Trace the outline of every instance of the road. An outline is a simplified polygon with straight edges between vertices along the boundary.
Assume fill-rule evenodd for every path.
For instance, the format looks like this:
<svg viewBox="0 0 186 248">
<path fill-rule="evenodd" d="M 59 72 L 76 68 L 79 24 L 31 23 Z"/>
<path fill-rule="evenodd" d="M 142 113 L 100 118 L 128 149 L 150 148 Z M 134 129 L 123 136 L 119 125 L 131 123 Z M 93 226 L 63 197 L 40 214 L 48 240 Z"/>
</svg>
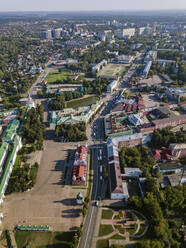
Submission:
<svg viewBox="0 0 186 248">
<path fill-rule="evenodd" d="M 105 104 L 103 108 L 100 113 L 96 114 L 95 118 L 92 124 L 87 125 L 87 134 L 88 140 L 87 144 L 92 151 L 92 167 L 94 175 L 93 176 L 93 182 L 92 187 L 91 200 L 89 206 L 87 215 L 85 219 L 83 233 L 79 244 L 79 248 L 88 248 L 92 247 L 92 241 L 94 234 L 97 216 L 99 205 L 98 208 L 95 204 L 96 201 L 98 201 L 100 206 L 101 200 L 105 199 L 105 195 L 107 190 L 107 180 L 104 180 L 104 172 L 108 171 L 107 156 L 107 150 L 105 142 L 104 125 L 104 118 L 110 111 L 116 99 L 119 95 L 119 92 L 124 88 L 129 77 L 131 77 L 134 69 L 133 69 L 128 71 L 128 72 L 124 77 L 122 81 L 114 93 L 110 95 L 107 94 L 102 100 Z M 37 98 L 37 92 L 38 88 L 37 86 L 47 75 L 53 69 L 46 66 L 46 68 L 31 88 L 28 93 L 33 99 L 36 104 L 39 100 Z M 48 110 L 44 103 L 45 108 L 46 120 Z"/>
<path fill-rule="evenodd" d="M 105 140 L 104 127 L 104 118 L 110 111 L 114 103 L 115 99 L 119 96 L 119 92 L 125 87 L 128 80 L 133 74 L 134 68 L 132 68 L 124 77 L 122 81 L 119 85 L 114 94 L 108 95 L 104 98 L 102 100 L 105 104 L 104 108 L 96 115 L 94 120 L 92 124 L 89 128 L 91 128 L 89 140 L 89 144 L 93 143 L 92 147 L 92 168 L 94 172 L 92 189 L 91 200 L 89 206 L 87 215 L 85 219 L 84 225 L 83 232 L 78 248 L 93 248 L 92 242 L 94 235 L 98 210 L 100 206 L 101 202 L 105 197 L 107 189 L 107 183 L 104 179 L 104 170 L 108 171 L 107 154 L 107 149 L 106 145 L 104 141 Z M 99 203 L 98 207 L 94 204 L 97 200 Z M 100 149 L 102 155 L 100 161 Z M 99 168 L 102 167 L 102 169 Z"/>
</svg>

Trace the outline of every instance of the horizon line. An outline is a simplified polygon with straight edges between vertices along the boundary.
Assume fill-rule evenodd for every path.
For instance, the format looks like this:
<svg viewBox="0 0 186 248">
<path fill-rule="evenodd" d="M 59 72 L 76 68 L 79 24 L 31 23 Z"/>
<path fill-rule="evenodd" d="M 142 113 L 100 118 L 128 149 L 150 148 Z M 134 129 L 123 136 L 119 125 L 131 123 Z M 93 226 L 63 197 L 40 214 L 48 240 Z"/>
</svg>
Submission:
<svg viewBox="0 0 186 248">
<path fill-rule="evenodd" d="M 143 11 L 147 12 L 152 11 L 186 11 L 186 7 L 185 9 L 181 9 L 181 8 L 176 9 L 170 8 L 172 9 L 134 9 L 118 10 L 120 9 L 116 10 L 103 10 L 105 9 L 101 10 L 1 10 L 0 13 L 19 12 L 139 12 Z"/>
</svg>

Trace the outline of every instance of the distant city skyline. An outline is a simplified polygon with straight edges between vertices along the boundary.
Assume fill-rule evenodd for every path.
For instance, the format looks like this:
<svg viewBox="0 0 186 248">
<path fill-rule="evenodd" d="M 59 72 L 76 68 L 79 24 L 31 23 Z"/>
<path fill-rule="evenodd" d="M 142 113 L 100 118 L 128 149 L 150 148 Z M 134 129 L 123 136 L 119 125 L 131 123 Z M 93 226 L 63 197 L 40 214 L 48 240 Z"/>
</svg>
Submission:
<svg viewBox="0 0 186 248">
<path fill-rule="evenodd" d="M 0 0 L 0 12 L 3 11 L 100 11 L 107 11 L 114 10 L 112 11 L 141 10 L 171 10 L 186 9 L 186 0 L 158 0 L 154 1 L 148 0 L 129 0 L 131 1 L 125 0 L 67 0 L 69 1 L 63 0 L 33 0 L 29 1 L 23 0 L 5 0 L 7 1 Z"/>
</svg>

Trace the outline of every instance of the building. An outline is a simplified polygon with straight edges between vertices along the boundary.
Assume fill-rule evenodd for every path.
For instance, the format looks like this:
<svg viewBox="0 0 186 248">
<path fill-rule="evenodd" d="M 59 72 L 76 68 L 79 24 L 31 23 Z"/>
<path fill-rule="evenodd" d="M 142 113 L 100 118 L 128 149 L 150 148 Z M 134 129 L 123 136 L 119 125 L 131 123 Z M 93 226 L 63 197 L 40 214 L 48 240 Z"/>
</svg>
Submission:
<svg viewBox="0 0 186 248">
<path fill-rule="evenodd" d="M 88 149 L 87 145 L 83 146 L 78 145 L 77 148 L 75 155 L 74 166 L 73 164 L 72 181 L 72 185 L 86 185 L 87 172 L 88 154 Z"/>
<path fill-rule="evenodd" d="M 181 87 L 179 88 L 166 88 L 166 89 L 165 93 L 167 97 L 171 99 L 176 100 L 179 102 L 181 97 L 186 97 L 186 87 Z"/>
<path fill-rule="evenodd" d="M 161 129 L 169 126 L 174 127 L 179 125 L 186 124 L 186 116 L 184 113 L 184 115 L 169 117 L 170 118 L 159 119 L 152 122 L 155 126 L 156 129 L 159 129 L 157 128 Z"/>
<path fill-rule="evenodd" d="M 167 164 L 162 164 L 157 166 L 158 171 L 162 173 L 162 174 L 181 173 L 183 170 L 183 165 L 172 163 L 167 163 L 169 164 L 165 163 Z"/>
<path fill-rule="evenodd" d="M 102 60 L 101 62 L 93 66 L 92 67 L 92 72 L 96 73 L 100 71 L 103 67 L 107 65 L 107 61 L 106 60 Z"/>
<path fill-rule="evenodd" d="M 63 28 L 56 28 L 58 29 L 54 29 L 53 32 L 53 38 L 60 38 L 61 37 L 62 29 Z"/>
<path fill-rule="evenodd" d="M 0 205 L 3 201 L 5 192 L 8 185 L 9 180 L 19 149 L 21 149 L 22 145 L 21 137 L 17 134 L 17 131 L 19 127 L 19 121 L 15 119 L 11 122 L 8 125 L 3 135 L 2 139 L 2 143 L 0 149 L 0 174 L 1 178 L 0 183 Z M 9 151 L 10 146 L 10 144 L 12 149 L 10 150 Z"/>
<path fill-rule="evenodd" d="M 22 106 L 26 106 L 30 108 L 33 108 L 31 107 L 35 108 L 35 104 L 31 97 L 30 96 L 29 94 L 28 98 L 21 98 L 19 101 Z"/>
<path fill-rule="evenodd" d="M 98 102 L 89 106 L 80 108 L 80 110 L 78 109 L 66 109 L 63 111 L 60 112 L 62 112 L 62 116 L 59 115 L 60 111 L 57 112 L 55 112 L 55 114 L 51 114 L 53 113 L 53 110 L 50 114 L 50 124 L 53 125 L 59 125 L 63 123 L 69 124 L 73 124 L 77 123 L 82 122 L 88 123 L 96 112 L 103 106 L 103 102 L 99 101 Z M 56 113 L 57 113 L 59 114 L 57 115 Z"/>
<path fill-rule="evenodd" d="M 105 131 L 106 137 L 115 137 L 120 136 L 133 134 L 133 130 L 131 126 L 128 123 L 127 119 L 127 115 L 126 115 L 121 112 L 119 113 L 117 113 L 106 116 L 104 120 L 105 127 Z"/>
<path fill-rule="evenodd" d="M 144 60 L 144 62 L 153 61 L 155 61 L 157 58 L 157 51 L 154 51 L 152 50 L 148 52 Z"/>
<path fill-rule="evenodd" d="M 54 84 L 47 86 L 45 89 L 45 93 L 54 93 L 69 92 L 75 92 L 75 91 L 79 92 L 83 92 L 83 88 L 82 84 Z"/>
<path fill-rule="evenodd" d="M 119 81 L 118 80 L 114 80 L 110 82 L 108 86 L 107 84 L 107 93 L 111 93 L 112 94 L 114 90 L 115 90 L 117 86 Z"/>
<path fill-rule="evenodd" d="M 171 144 L 169 145 L 169 149 L 171 153 L 172 156 L 178 158 L 182 157 L 186 157 L 186 144 L 184 143 L 180 144 Z"/>
<path fill-rule="evenodd" d="M 141 35 L 145 35 L 152 34 L 153 30 L 151 27 L 140 27 L 138 30 L 138 34 Z"/>
<path fill-rule="evenodd" d="M 140 169 L 138 168 L 134 168 L 126 167 L 128 168 L 124 168 L 124 170 L 125 174 L 122 174 L 122 177 L 133 178 L 139 178 L 140 177 L 142 173 Z"/>
<path fill-rule="evenodd" d="M 111 62 L 111 63 L 118 64 L 129 64 L 133 61 L 134 57 L 129 55 L 121 55 L 117 57 L 112 59 Z"/>
<path fill-rule="evenodd" d="M 128 38 L 126 39 L 130 38 L 135 35 L 135 28 L 128 28 L 126 29 L 119 29 L 114 31 L 114 33 L 115 37 L 120 38 Z"/>
<path fill-rule="evenodd" d="M 51 29 L 49 30 L 43 31 L 42 34 L 42 39 L 47 40 L 53 39 L 52 38 L 52 30 Z"/>
<path fill-rule="evenodd" d="M 127 199 L 129 198 L 128 191 L 125 190 L 125 193 L 124 191 L 122 179 L 121 175 L 120 166 L 120 165 L 115 163 L 111 163 L 110 165 L 109 163 L 110 177 L 110 185 L 111 199 L 115 200 L 118 199 L 122 199 L 126 198 Z"/>
<path fill-rule="evenodd" d="M 152 61 L 148 61 L 145 66 L 145 67 L 143 71 L 143 75 L 146 79 L 148 75 L 151 67 L 152 65 Z"/>
<path fill-rule="evenodd" d="M 141 35 L 145 34 L 145 31 L 146 27 L 140 27 L 138 30 L 138 34 Z"/>
<path fill-rule="evenodd" d="M 139 114 L 130 114 L 128 117 L 129 122 L 133 125 L 136 126 L 145 124 L 144 123 L 141 119 Z"/>
</svg>

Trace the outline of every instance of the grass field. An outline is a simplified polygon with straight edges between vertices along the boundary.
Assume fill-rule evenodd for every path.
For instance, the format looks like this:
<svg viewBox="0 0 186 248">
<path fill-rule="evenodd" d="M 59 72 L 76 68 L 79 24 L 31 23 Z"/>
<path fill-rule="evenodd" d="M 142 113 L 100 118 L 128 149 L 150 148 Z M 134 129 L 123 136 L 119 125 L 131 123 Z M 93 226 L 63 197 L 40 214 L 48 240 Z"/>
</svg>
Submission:
<svg viewBox="0 0 186 248">
<path fill-rule="evenodd" d="M 109 243 L 108 240 L 98 240 L 96 246 L 96 248 L 108 248 Z"/>
<path fill-rule="evenodd" d="M 30 232 L 26 231 L 16 231 L 16 232 L 15 236 L 18 248 L 22 248 L 27 246 L 29 244 L 30 246 L 28 247 L 37 248 L 61 248 L 61 247 L 65 248 L 69 248 L 71 247 L 73 238 L 75 233 L 73 232 L 62 232 L 64 233 L 58 232 L 40 232 L 34 231 Z"/>
<path fill-rule="evenodd" d="M 88 106 L 88 105 L 96 103 L 97 100 L 98 102 L 99 98 L 99 97 L 94 96 L 90 96 L 88 97 L 82 98 L 73 100 L 66 102 L 66 108 L 76 108 L 84 106 Z"/>
<path fill-rule="evenodd" d="M 102 210 L 102 219 L 112 219 L 113 213 L 111 210 Z"/>
<path fill-rule="evenodd" d="M 115 225 L 114 227 L 119 230 L 120 233 L 123 234 L 125 233 L 125 228 L 124 228 L 120 225 Z"/>
<path fill-rule="evenodd" d="M 59 81 L 67 80 L 67 78 L 72 77 L 72 73 L 69 71 L 61 71 L 63 72 L 53 71 L 55 72 L 51 72 L 47 75 L 46 80 L 49 84 L 55 83 L 56 81 L 61 80 Z"/>
<path fill-rule="evenodd" d="M 104 236 L 109 234 L 113 232 L 113 230 L 112 225 L 102 225 L 101 223 L 99 231 L 99 236 Z"/>
<path fill-rule="evenodd" d="M 124 240 L 125 240 L 125 237 L 118 235 L 120 234 L 116 234 L 109 239 Z"/>
</svg>

